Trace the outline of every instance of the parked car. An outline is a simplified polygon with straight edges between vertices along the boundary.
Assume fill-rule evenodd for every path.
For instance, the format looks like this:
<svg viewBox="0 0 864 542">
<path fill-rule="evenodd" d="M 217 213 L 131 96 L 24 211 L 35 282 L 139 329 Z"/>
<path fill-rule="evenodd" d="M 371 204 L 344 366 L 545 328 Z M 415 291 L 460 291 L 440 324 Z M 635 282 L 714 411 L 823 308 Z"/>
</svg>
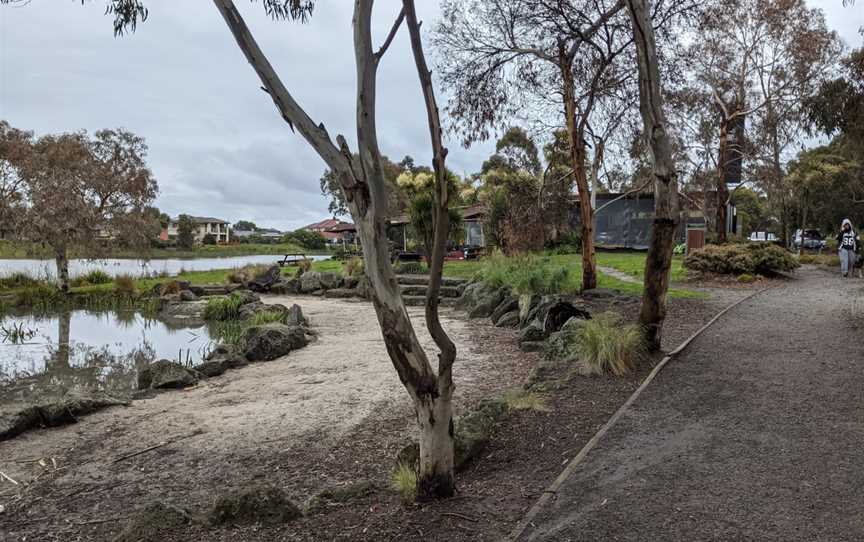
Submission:
<svg viewBox="0 0 864 542">
<path fill-rule="evenodd" d="M 761 242 L 776 243 L 778 240 L 777 236 L 772 232 L 752 232 L 749 239 L 752 242 Z"/>
<path fill-rule="evenodd" d="M 795 249 L 810 250 L 821 251 L 827 247 L 827 243 L 824 236 L 819 230 L 813 229 L 808 229 L 804 230 L 798 229 L 793 236 L 792 243 L 792 248 Z"/>
</svg>

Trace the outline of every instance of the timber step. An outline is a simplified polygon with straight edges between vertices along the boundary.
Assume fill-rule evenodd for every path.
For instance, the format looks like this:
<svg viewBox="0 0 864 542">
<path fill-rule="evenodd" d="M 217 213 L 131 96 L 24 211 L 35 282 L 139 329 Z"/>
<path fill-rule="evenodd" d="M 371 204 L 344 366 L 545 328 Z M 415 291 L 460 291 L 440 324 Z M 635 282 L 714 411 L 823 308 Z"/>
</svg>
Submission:
<svg viewBox="0 0 864 542">
<path fill-rule="evenodd" d="M 400 285 L 400 291 L 403 296 L 425 296 L 428 288 L 426 285 Z M 458 287 L 452 286 L 441 286 L 439 293 L 439 298 L 456 298 L 460 297 L 460 293 Z"/>
<path fill-rule="evenodd" d="M 429 275 L 397 275 L 397 281 L 399 285 L 423 286 L 427 286 L 429 282 Z M 442 287 L 456 287 L 468 283 L 467 279 L 443 277 L 442 280 Z"/>
<path fill-rule="evenodd" d="M 425 306 L 426 302 L 425 294 L 421 296 L 417 295 L 403 295 L 403 301 L 406 306 Z M 458 299 L 451 297 L 442 297 L 439 301 L 439 306 L 450 307 L 455 306 Z"/>
</svg>

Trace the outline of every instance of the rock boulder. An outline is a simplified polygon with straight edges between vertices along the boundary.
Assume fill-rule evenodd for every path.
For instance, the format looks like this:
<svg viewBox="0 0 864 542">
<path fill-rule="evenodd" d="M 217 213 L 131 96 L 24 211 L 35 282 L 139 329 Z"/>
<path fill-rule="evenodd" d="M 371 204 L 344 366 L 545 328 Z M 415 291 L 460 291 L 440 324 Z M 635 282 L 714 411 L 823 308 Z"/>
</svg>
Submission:
<svg viewBox="0 0 864 542">
<path fill-rule="evenodd" d="M 181 388 L 193 385 L 198 382 L 198 376 L 196 372 L 177 363 L 166 359 L 162 359 L 152 363 L 143 369 L 138 374 L 138 389 L 162 389 Z"/>
<path fill-rule="evenodd" d="M 279 323 L 271 323 L 263 325 L 248 327 L 244 333 L 243 340 L 245 346 L 244 355 L 250 361 L 269 361 L 287 355 L 290 351 L 304 347 L 308 344 L 304 330 L 299 326 L 291 326 Z"/>
</svg>

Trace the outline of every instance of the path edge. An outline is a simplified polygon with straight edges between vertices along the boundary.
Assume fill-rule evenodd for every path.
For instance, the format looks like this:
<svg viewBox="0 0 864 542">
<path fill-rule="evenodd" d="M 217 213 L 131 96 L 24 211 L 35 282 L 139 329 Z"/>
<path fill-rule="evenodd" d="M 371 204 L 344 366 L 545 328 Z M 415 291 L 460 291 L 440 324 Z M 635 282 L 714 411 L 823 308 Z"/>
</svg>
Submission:
<svg viewBox="0 0 864 542">
<path fill-rule="evenodd" d="M 646 377 L 640 385 L 609 419 L 592 437 L 569 463 L 559 475 L 525 514 L 518 524 L 503 541 L 508 542 L 515 542 L 519 539 L 543 508 L 557 492 L 560 487 L 572 474 L 584 459 L 603 437 L 616 423 L 669 362 L 685 350 L 690 343 L 698 337 L 729 311 L 760 294 L 777 287 L 771 286 L 754 292 L 724 308 L 705 324 L 662 359 Z"/>
</svg>

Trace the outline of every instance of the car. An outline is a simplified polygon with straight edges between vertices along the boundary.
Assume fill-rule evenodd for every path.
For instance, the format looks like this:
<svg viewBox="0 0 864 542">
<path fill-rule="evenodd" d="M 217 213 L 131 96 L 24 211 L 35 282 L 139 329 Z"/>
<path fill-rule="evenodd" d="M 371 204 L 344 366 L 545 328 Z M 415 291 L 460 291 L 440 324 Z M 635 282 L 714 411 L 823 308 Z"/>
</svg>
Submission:
<svg viewBox="0 0 864 542">
<path fill-rule="evenodd" d="M 759 232 L 752 232 L 749 239 L 752 242 L 760 242 L 777 243 L 778 239 L 775 233 L 771 232 L 766 232 L 763 231 Z"/>
<path fill-rule="evenodd" d="M 815 229 L 798 229 L 793 236 L 792 243 L 792 248 L 796 249 L 822 251 L 827 247 L 827 242 L 821 232 Z"/>
</svg>

